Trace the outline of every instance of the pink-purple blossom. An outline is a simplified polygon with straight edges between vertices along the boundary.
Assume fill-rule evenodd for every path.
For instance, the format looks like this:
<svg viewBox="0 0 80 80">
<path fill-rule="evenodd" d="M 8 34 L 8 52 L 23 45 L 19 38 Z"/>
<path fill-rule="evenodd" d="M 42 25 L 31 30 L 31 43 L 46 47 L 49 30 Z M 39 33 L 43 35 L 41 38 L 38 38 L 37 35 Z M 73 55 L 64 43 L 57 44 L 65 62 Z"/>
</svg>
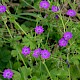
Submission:
<svg viewBox="0 0 80 80">
<path fill-rule="evenodd" d="M 52 11 L 55 12 L 59 11 L 61 9 L 57 6 L 52 5 L 54 6 L 52 6 Z"/>
<path fill-rule="evenodd" d="M 5 69 L 3 72 L 3 77 L 9 79 L 11 79 L 13 75 L 13 73 L 11 69 Z"/>
<path fill-rule="evenodd" d="M 35 49 L 33 53 L 33 57 L 38 58 L 39 57 L 41 53 L 41 49 L 39 48 L 37 49 Z"/>
<path fill-rule="evenodd" d="M 73 17 L 76 16 L 76 11 L 71 9 L 69 9 L 66 14 L 69 16 Z"/>
<path fill-rule="evenodd" d="M 48 9 L 50 5 L 48 1 L 41 1 L 40 4 L 40 8 Z"/>
<path fill-rule="evenodd" d="M 72 34 L 71 32 L 65 32 L 63 35 L 64 39 L 67 40 L 71 39 L 73 35 Z"/>
<path fill-rule="evenodd" d="M 42 26 L 36 26 L 35 29 L 36 34 L 40 34 L 43 33 L 44 29 Z"/>
<path fill-rule="evenodd" d="M 41 58 L 46 59 L 48 59 L 50 56 L 50 52 L 47 50 L 45 49 L 41 51 Z"/>
<path fill-rule="evenodd" d="M 4 5 L 0 5 L 0 13 L 4 13 L 6 10 L 6 6 Z"/>
<path fill-rule="evenodd" d="M 68 43 L 68 41 L 63 38 L 61 38 L 58 43 L 59 43 L 59 46 L 62 47 L 66 47 Z"/>
<path fill-rule="evenodd" d="M 29 54 L 30 54 L 31 51 L 29 47 L 25 46 L 22 48 L 22 54 L 25 56 Z"/>
</svg>

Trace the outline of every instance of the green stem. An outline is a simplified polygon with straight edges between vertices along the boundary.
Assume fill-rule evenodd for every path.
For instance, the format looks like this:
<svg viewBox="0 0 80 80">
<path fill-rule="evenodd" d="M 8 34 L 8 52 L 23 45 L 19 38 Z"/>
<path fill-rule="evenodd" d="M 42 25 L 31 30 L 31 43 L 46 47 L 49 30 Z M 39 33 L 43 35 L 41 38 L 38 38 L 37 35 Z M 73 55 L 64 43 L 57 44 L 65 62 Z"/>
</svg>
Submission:
<svg viewBox="0 0 80 80">
<path fill-rule="evenodd" d="M 15 17 L 19 17 L 23 19 L 27 19 L 26 20 L 37 22 L 36 21 L 35 19 L 31 19 L 26 17 L 21 16 L 23 15 L 18 15 L 10 14 Z M 9 18 L 10 18 L 10 17 L 9 16 Z"/>
<path fill-rule="evenodd" d="M 57 80 L 58 80 L 58 76 L 57 75 Z"/>
<path fill-rule="evenodd" d="M 24 2 L 29 6 L 30 6 L 35 9 L 37 10 L 37 9 L 28 3 L 26 2 L 28 1 L 22 0 Z"/>
<path fill-rule="evenodd" d="M 27 36 L 26 32 L 24 31 L 16 21 L 13 22 L 19 27 L 21 31 L 23 31 L 26 36 Z"/>
<path fill-rule="evenodd" d="M 53 79 L 50 73 L 48 68 L 47 67 L 45 63 L 45 60 L 43 63 L 47 71 L 49 76 L 50 76 L 51 80 L 53 80 Z"/>
<path fill-rule="evenodd" d="M 25 67 L 27 70 L 27 66 L 24 60 L 21 55 L 21 54 L 18 49 L 17 47 L 17 52 L 18 52 L 21 59 L 22 60 Z"/>
<path fill-rule="evenodd" d="M 51 2 L 48 0 L 49 4 Z"/>
<path fill-rule="evenodd" d="M 10 68 L 12 69 L 11 61 L 9 59 Z"/>
<path fill-rule="evenodd" d="M 72 9 L 74 8 L 71 4 L 71 0 L 67 0 L 67 1 L 69 5 Z"/>
<path fill-rule="evenodd" d="M 11 32 L 10 31 L 8 27 L 4 21 L 4 23 L 8 31 L 11 38 L 12 38 Z"/>
<path fill-rule="evenodd" d="M 69 76 L 69 80 L 71 80 L 70 73 L 70 67 L 68 68 Z M 69 62 L 69 52 L 67 55 L 67 59 Z"/>
<path fill-rule="evenodd" d="M 40 62 L 40 76 L 42 76 L 41 67 L 41 59 Z"/>
<path fill-rule="evenodd" d="M 70 68 L 68 69 L 69 75 L 69 80 L 71 80 L 70 73 Z"/>
<path fill-rule="evenodd" d="M 46 44 L 47 44 L 49 36 L 49 31 L 47 34 Z"/>
<path fill-rule="evenodd" d="M 70 18 L 71 17 L 69 17 L 65 24 L 65 25 L 69 22 Z"/>
<path fill-rule="evenodd" d="M 60 17 L 62 24 L 64 28 L 64 33 L 65 31 L 65 25 L 63 21 L 63 19 L 61 15 L 61 11 L 60 13 Z"/>
<path fill-rule="evenodd" d="M 6 23 L 6 22 L 2 16 L 2 19 L 6 27 L 11 38 L 12 38 L 11 32 L 10 31 Z"/>
</svg>

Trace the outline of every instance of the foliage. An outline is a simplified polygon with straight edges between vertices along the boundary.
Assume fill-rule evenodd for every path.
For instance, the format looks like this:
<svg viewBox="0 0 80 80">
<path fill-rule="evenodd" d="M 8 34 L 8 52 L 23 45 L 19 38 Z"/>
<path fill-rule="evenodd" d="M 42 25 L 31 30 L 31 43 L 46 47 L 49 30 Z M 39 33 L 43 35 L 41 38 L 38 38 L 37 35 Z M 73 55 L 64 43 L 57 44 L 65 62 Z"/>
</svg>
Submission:
<svg viewBox="0 0 80 80">
<path fill-rule="evenodd" d="M 11 68 L 14 73 L 12 80 L 79 80 L 80 78 L 80 34 L 79 36 L 80 30 L 80 9 L 79 0 L 56 0 L 47 0 L 50 4 L 50 9 L 45 10 L 40 8 L 39 5 L 39 4 L 41 0 L 10 0 L 2 0 L 1 3 L 7 6 L 7 11 L 4 13 L 0 13 L 0 55 L 0 80 L 8 80 L 3 78 L 2 73 L 4 69 Z M 50 58 L 45 60 L 40 57 L 38 58 L 34 58 L 32 55 L 35 48 L 47 49 L 51 54 Z M 68 32 L 66 31 L 72 32 L 73 36 L 73 38 L 69 40 L 69 42 L 67 46 L 65 47 L 59 47 L 58 42 L 61 37 L 62 37 L 64 32 Z M 25 56 L 21 54 L 23 46 L 27 46 L 30 47 L 31 51 L 30 55 Z M 44 30 L 44 31 L 42 34 L 38 35 L 34 32 L 34 28 L 38 25 L 39 25 L 43 26 Z M 74 9 L 77 13 L 78 14 L 74 17 L 70 17 L 66 15 L 66 11 L 70 8 Z M 61 10 L 59 12 L 55 12 L 55 13 L 51 11 L 51 5 L 60 6 Z M 60 16 L 58 17 L 60 18 L 55 18 L 56 15 Z M 46 18 L 44 18 L 46 14 L 47 14 Z"/>
</svg>

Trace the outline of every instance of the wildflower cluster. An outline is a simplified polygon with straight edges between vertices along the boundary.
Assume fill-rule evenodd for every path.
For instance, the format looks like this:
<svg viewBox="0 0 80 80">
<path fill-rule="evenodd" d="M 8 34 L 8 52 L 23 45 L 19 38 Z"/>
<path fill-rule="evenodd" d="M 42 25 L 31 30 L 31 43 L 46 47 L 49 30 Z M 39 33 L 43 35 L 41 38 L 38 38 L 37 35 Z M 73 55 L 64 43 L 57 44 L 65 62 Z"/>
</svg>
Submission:
<svg viewBox="0 0 80 80">
<path fill-rule="evenodd" d="M 41 54 L 41 58 L 46 59 L 48 59 L 50 56 L 50 52 L 47 50 L 46 49 L 42 50 L 39 48 L 38 48 L 34 50 L 32 56 L 36 58 L 38 58 Z M 26 45 L 24 49 L 24 46 L 22 49 L 22 53 L 25 57 L 26 55 L 30 54 L 30 47 L 29 49 Z M 27 48 L 27 52 L 26 50 Z M 27 53 L 28 53 L 29 54 L 27 54 Z"/>
<path fill-rule="evenodd" d="M 45 1 L 41 1 L 40 4 L 40 8 L 48 9 L 50 7 L 50 3 L 48 1 L 44 0 Z M 76 16 L 76 12 L 77 11 L 70 9 L 65 13 L 69 16 L 72 17 Z M 60 10 L 59 6 L 52 5 L 52 9 L 51 7 L 52 12 L 58 12 Z"/>
<path fill-rule="evenodd" d="M 33 57 L 37 58 L 41 55 L 42 58 L 45 59 L 46 59 L 50 57 L 50 52 L 47 50 L 46 49 L 42 50 L 39 48 L 37 49 L 35 49 L 33 53 Z M 29 47 L 25 46 L 22 48 L 22 54 L 25 56 L 29 54 L 30 54 L 31 51 Z M 36 34 L 42 34 L 44 32 L 44 28 L 41 26 L 36 26 L 35 29 Z"/>
<path fill-rule="evenodd" d="M 64 36 L 58 41 L 60 42 L 58 42 L 60 47 L 64 47 L 67 46 L 68 42 L 68 39 L 69 41 L 72 37 L 72 33 L 70 32 L 66 32 L 62 35 Z"/>
<path fill-rule="evenodd" d="M 40 4 L 40 8 L 48 9 L 50 7 L 50 3 L 49 2 L 45 0 L 46 1 L 41 1 Z M 52 6 L 52 11 L 55 12 L 59 11 L 61 9 L 57 6 L 52 5 L 54 6 Z"/>
<path fill-rule="evenodd" d="M 70 32 L 65 32 L 63 36 L 59 41 L 58 44 L 59 42 L 59 46 L 63 47 L 67 46 L 68 42 L 68 40 L 72 38 L 72 33 Z M 50 5 L 48 1 L 44 0 L 46 1 L 41 1 L 40 4 L 40 8 L 48 9 Z M 76 11 L 75 10 L 69 9 L 66 14 L 69 16 L 73 17 L 76 16 Z M 60 10 L 61 9 L 57 6 L 55 6 L 53 5 L 51 9 L 53 11 L 51 12 L 56 12 Z M 56 19 L 59 18 L 57 14 L 55 17 Z"/>
<path fill-rule="evenodd" d="M 32 55 L 34 58 L 38 58 L 41 57 L 43 59 L 48 59 L 50 56 L 51 55 L 49 51 L 45 49 L 38 48 L 34 50 Z M 73 37 L 73 34 L 70 32 L 65 32 L 62 37 L 58 42 L 59 46 L 62 47 L 66 47 L 68 45 L 68 41 Z M 10 69 L 6 69 L 3 71 L 3 75 L 1 75 L 5 78 L 10 79 L 12 78 L 14 74 L 12 70 Z M 45 9 L 45 10 L 49 9 L 50 5 L 51 4 L 47 1 L 49 0 L 42 0 L 39 5 L 39 7 Z M 44 27 L 40 25 L 39 25 L 35 27 L 34 30 L 37 35 L 41 35 L 44 31 Z M 27 46 L 24 46 L 22 49 L 22 53 L 21 51 L 22 55 L 26 56 L 30 54 L 31 53 L 31 49 Z M 72 9 L 70 9 L 66 12 L 66 16 L 67 15 L 71 17 L 77 16 L 76 15 L 76 11 Z M 60 7 L 58 6 L 52 5 L 51 10 L 51 11 L 55 13 L 59 11 L 60 11 Z M 2 13 L 6 12 L 6 8 L 7 9 L 5 5 L 0 5 L 0 13 Z M 60 17 L 57 15 L 54 17 L 57 19 Z M 43 17 L 45 18 L 49 15 L 47 14 Z"/>
<path fill-rule="evenodd" d="M 49 58 L 50 56 L 50 52 L 49 51 L 44 49 L 45 50 L 41 50 L 40 48 L 36 49 L 35 49 L 33 53 L 33 57 L 37 58 L 41 55 L 42 58 L 45 59 Z M 29 54 L 30 54 L 31 51 L 29 47 L 25 46 L 22 48 L 22 54 L 25 56 Z M 45 29 L 41 26 L 36 26 L 35 29 L 36 34 L 42 34 L 44 30 Z"/>
</svg>

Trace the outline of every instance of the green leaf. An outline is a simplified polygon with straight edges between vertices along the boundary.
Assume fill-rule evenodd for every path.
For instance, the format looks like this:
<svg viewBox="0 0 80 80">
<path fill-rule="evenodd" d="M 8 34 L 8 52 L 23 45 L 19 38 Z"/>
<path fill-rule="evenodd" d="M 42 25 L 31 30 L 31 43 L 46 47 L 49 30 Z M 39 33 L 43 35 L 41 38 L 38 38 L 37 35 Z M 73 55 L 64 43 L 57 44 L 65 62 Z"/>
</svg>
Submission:
<svg viewBox="0 0 80 80">
<path fill-rule="evenodd" d="M 14 15 L 12 13 L 9 19 L 11 23 L 12 21 L 12 23 L 18 18 Z"/>
<path fill-rule="evenodd" d="M 23 24 L 22 23 L 21 27 L 25 32 L 29 32 L 30 29 L 25 25 Z M 29 23 L 28 22 L 28 24 L 29 24 Z"/>
<path fill-rule="evenodd" d="M 40 80 L 47 80 L 47 76 L 43 74 L 43 75 L 40 76 Z"/>
<path fill-rule="evenodd" d="M 3 48 L 0 48 L 0 60 L 4 62 L 8 62 L 10 59 L 11 58 L 10 51 L 6 48 L 7 46 Z"/>
<path fill-rule="evenodd" d="M 72 78 L 72 80 L 77 80 L 77 78 L 80 78 L 80 68 L 78 71 L 78 67 L 75 65 L 71 65 L 70 71 Z"/>
<path fill-rule="evenodd" d="M 12 50 L 11 53 L 12 56 L 15 57 L 16 57 L 18 53 L 17 50 Z"/>
<path fill-rule="evenodd" d="M 66 77 L 69 75 L 68 70 L 61 69 L 57 69 L 55 68 L 50 71 L 50 72 L 53 78 L 57 76 L 65 78 Z M 63 76 L 62 74 L 63 72 Z"/>
<path fill-rule="evenodd" d="M 32 80 L 37 80 L 37 78 L 38 77 L 34 76 L 33 75 Z"/>
<path fill-rule="evenodd" d="M 21 69 L 19 69 L 22 75 L 21 76 L 25 79 L 23 80 L 27 80 L 26 79 L 30 74 L 31 76 L 31 71 L 33 71 L 29 68 L 25 68 L 25 66 L 21 67 L 19 68 Z"/>
<path fill-rule="evenodd" d="M 14 39 L 14 41 L 17 41 L 21 39 L 23 37 L 19 36 L 15 36 Z"/>
<path fill-rule="evenodd" d="M 76 55 L 71 57 L 70 61 L 74 63 L 75 65 L 79 65 L 80 55 L 80 54 L 78 54 Z"/>
<path fill-rule="evenodd" d="M 31 35 L 29 33 L 28 36 L 30 39 L 29 39 L 25 37 L 21 40 L 23 40 L 23 43 L 22 44 L 26 46 L 30 46 L 31 49 L 35 49 L 37 45 L 35 41 L 31 41 L 35 38 L 31 37 Z"/>
<path fill-rule="evenodd" d="M 13 66 L 14 69 L 17 70 L 18 70 L 18 69 L 21 65 L 21 63 L 19 62 L 15 62 Z"/>
<path fill-rule="evenodd" d="M 21 80 L 21 74 L 18 72 L 14 70 L 12 70 L 14 74 L 13 76 L 13 80 Z"/>
</svg>

